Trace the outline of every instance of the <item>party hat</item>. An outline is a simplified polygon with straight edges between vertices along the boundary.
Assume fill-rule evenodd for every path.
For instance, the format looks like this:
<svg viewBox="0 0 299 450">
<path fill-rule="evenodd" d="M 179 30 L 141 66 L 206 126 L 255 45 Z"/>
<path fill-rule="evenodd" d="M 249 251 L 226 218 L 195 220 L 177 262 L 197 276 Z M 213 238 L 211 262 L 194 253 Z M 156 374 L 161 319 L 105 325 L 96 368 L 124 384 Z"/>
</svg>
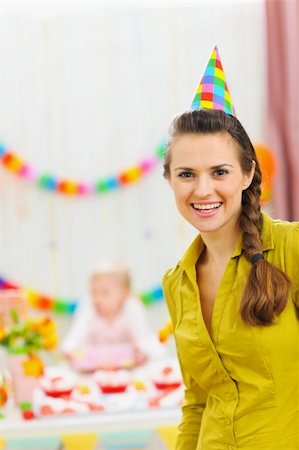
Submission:
<svg viewBox="0 0 299 450">
<path fill-rule="evenodd" d="M 196 90 L 195 96 L 192 101 L 191 110 L 197 110 L 205 108 L 208 109 L 215 109 L 222 110 L 226 113 L 235 116 L 235 110 L 233 106 L 231 96 L 226 83 L 225 76 L 220 59 L 217 46 L 215 46 L 203 76 Z"/>
</svg>

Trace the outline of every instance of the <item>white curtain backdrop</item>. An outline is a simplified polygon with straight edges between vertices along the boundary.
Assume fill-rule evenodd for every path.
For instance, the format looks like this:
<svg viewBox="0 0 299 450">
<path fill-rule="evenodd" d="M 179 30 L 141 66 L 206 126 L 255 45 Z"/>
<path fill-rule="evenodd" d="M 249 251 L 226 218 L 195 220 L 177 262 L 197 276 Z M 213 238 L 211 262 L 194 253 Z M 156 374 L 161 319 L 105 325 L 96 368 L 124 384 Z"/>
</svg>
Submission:
<svg viewBox="0 0 299 450">
<path fill-rule="evenodd" d="M 215 44 L 218 48 L 238 116 L 254 142 L 265 140 L 265 92 L 264 17 L 263 2 L 208 1 L 186 6 L 153 2 L 146 5 L 107 7 L 100 3 L 87 2 L 56 4 L 20 3 L 0 5 L 0 139 L 24 160 L 41 172 L 48 172 L 61 177 L 90 181 L 113 174 L 133 165 L 147 155 L 152 155 L 157 145 L 164 136 L 171 118 L 178 112 L 187 108 Z M 10 174 L 0 166 L 0 274 L 10 280 L 51 296 L 73 298 L 80 298 L 85 291 L 88 273 L 100 260 L 116 258 L 127 262 L 132 271 L 135 292 L 141 292 L 156 286 L 167 268 L 174 265 L 195 235 L 195 231 L 178 216 L 170 190 L 162 175 L 162 163 L 155 171 L 138 183 L 110 193 L 83 198 L 67 197 L 47 192 Z M 166 313 L 163 304 L 152 308 L 158 321 L 163 322 Z"/>
</svg>

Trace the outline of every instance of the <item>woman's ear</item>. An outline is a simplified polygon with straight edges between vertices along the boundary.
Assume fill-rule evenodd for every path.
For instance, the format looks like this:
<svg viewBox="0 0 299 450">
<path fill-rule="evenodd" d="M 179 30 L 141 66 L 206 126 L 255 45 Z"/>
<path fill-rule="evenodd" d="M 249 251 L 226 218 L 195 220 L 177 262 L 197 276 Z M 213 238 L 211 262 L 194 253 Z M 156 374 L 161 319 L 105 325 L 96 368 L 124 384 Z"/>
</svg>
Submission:
<svg viewBox="0 0 299 450">
<path fill-rule="evenodd" d="M 254 176 L 256 165 L 256 163 L 253 159 L 252 162 L 252 166 L 251 170 L 246 178 L 244 188 L 243 186 L 243 190 L 245 190 L 250 186 Z"/>
</svg>

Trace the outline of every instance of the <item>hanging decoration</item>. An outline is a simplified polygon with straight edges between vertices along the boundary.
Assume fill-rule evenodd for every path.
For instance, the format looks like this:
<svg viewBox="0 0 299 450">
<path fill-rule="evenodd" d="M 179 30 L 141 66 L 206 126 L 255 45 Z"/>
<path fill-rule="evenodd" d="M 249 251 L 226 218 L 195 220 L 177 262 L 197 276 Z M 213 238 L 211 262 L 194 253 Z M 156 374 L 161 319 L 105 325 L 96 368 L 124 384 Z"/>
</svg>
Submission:
<svg viewBox="0 0 299 450">
<path fill-rule="evenodd" d="M 119 189 L 130 184 L 140 181 L 146 175 L 155 169 L 163 157 L 165 149 L 165 142 L 161 142 L 157 147 L 153 155 L 142 159 L 134 165 L 116 174 L 98 179 L 94 182 L 84 181 L 77 181 L 67 178 L 60 178 L 47 172 L 43 173 L 39 173 L 35 168 L 24 161 L 17 155 L 11 151 L 4 144 L 0 143 L 0 160 L 5 168 L 16 175 L 25 180 L 36 184 L 41 188 L 45 190 L 69 196 L 86 196 L 96 194 L 104 194 L 113 190 Z"/>
<path fill-rule="evenodd" d="M 272 187 L 274 179 L 276 173 L 277 165 L 275 156 L 271 149 L 264 145 L 260 144 L 255 144 L 255 149 L 262 173 L 262 187 L 261 202 L 263 206 L 266 203 L 271 199 L 272 195 Z"/>
<path fill-rule="evenodd" d="M 22 289 L 29 304 L 33 308 L 46 311 L 51 311 L 55 313 L 62 314 L 66 314 L 70 315 L 74 313 L 79 303 L 79 299 L 68 299 L 60 297 L 52 297 L 39 293 L 35 291 L 30 288 L 24 287 L 8 281 L 4 277 L 0 276 L 0 289 Z M 139 296 L 142 301 L 145 305 L 150 305 L 157 302 L 163 300 L 163 293 L 160 284 L 150 290 L 140 293 Z"/>
<path fill-rule="evenodd" d="M 40 173 L 32 166 L 22 160 L 21 158 L 11 151 L 5 145 L 0 143 L 0 160 L 5 168 L 16 175 L 25 180 L 36 184 L 41 188 L 48 191 L 69 196 L 87 196 L 97 194 L 104 194 L 137 182 L 141 180 L 146 175 L 155 169 L 164 155 L 166 143 L 163 140 L 155 149 L 154 155 L 142 159 L 134 165 L 116 174 L 98 179 L 94 182 L 84 181 L 77 181 L 67 178 L 60 178 L 54 175 L 47 173 Z M 276 161 L 273 153 L 266 145 L 256 144 L 255 149 L 260 162 L 263 175 L 262 198 L 261 197 L 262 204 L 266 203 L 271 197 L 272 191 L 272 184 L 276 169 Z"/>
</svg>

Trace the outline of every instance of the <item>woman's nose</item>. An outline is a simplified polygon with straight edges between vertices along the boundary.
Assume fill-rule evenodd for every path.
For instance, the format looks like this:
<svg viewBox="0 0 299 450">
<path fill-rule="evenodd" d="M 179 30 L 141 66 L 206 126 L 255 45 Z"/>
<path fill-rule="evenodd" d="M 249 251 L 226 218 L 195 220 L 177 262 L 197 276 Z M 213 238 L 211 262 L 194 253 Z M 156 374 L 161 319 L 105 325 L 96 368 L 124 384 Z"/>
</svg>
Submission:
<svg viewBox="0 0 299 450">
<path fill-rule="evenodd" d="M 212 193 L 213 189 L 213 185 L 212 181 L 209 176 L 201 175 L 203 176 L 199 176 L 196 182 L 196 184 L 194 188 L 194 194 L 195 192 L 198 197 L 206 197 Z"/>
</svg>

